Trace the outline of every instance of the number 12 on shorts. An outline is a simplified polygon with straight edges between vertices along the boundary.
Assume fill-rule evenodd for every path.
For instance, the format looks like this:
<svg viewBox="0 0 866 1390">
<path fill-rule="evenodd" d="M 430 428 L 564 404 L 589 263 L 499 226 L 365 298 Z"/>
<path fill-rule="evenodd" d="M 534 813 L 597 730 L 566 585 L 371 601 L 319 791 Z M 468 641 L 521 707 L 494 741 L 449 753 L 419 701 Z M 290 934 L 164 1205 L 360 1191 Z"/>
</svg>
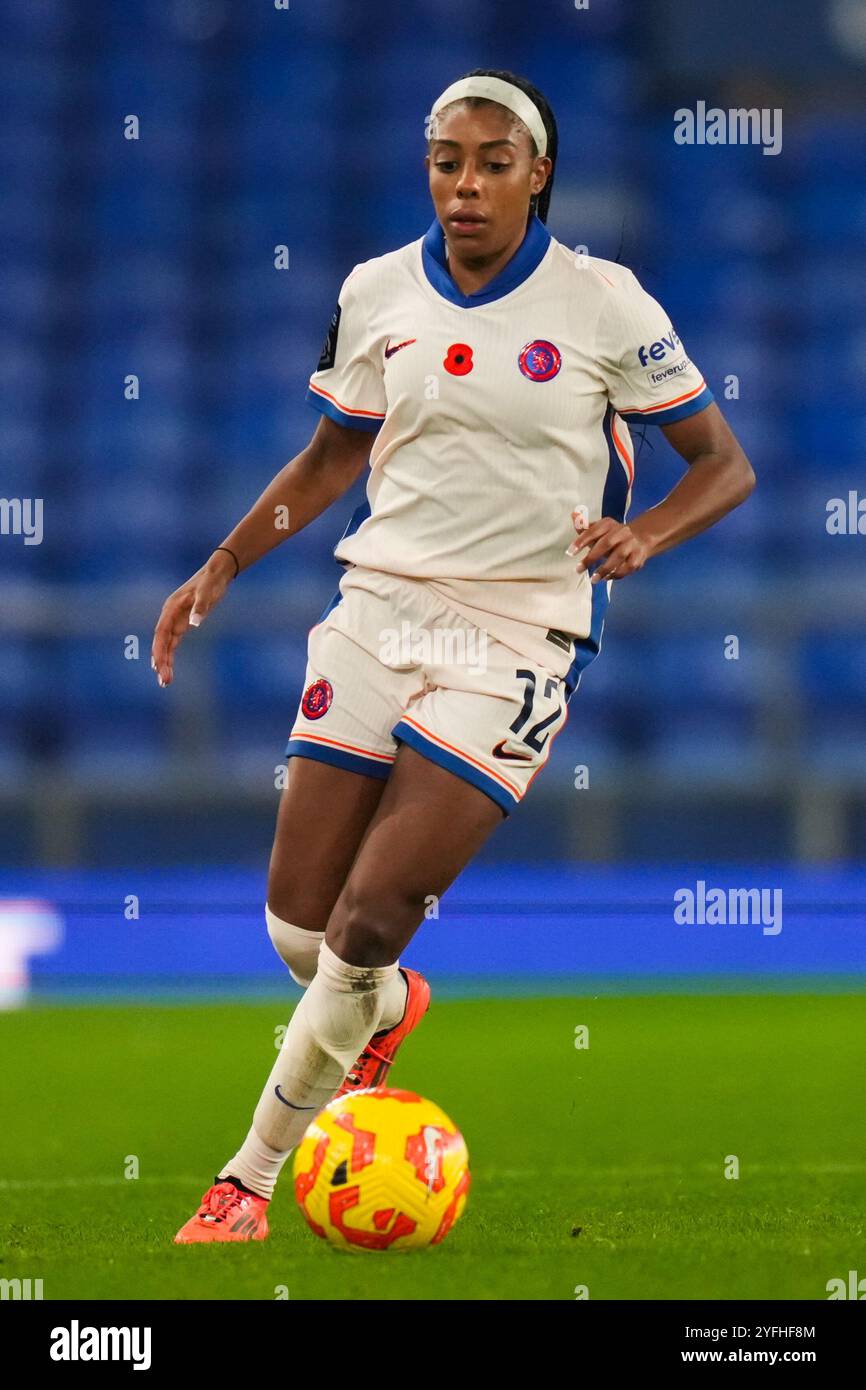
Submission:
<svg viewBox="0 0 866 1390">
<path fill-rule="evenodd" d="M 537 692 L 536 673 L 528 669 L 517 669 L 515 675 L 525 681 L 523 706 L 517 717 L 509 727 L 513 733 L 518 734 L 532 717 Z M 550 735 L 549 727 L 560 717 L 562 710 L 561 702 L 557 701 L 557 706 L 552 713 L 532 724 L 522 736 L 520 741 L 536 752 L 541 753 Z M 544 683 L 543 698 L 546 702 L 559 689 L 560 681 L 555 677 L 548 677 Z M 545 731 L 543 738 L 538 737 Z"/>
</svg>

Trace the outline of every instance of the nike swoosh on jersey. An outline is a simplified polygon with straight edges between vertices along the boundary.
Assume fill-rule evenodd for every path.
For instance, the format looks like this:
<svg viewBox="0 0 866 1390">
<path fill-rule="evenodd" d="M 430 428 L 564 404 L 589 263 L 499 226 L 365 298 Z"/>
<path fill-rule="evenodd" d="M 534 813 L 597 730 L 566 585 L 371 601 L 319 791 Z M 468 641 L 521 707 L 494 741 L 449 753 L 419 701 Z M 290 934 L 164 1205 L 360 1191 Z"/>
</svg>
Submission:
<svg viewBox="0 0 866 1390">
<path fill-rule="evenodd" d="M 392 347 L 390 345 L 390 337 L 384 353 L 386 359 L 390 357 L 403 348 L 416 342 L 416 339 L 407 340 Z"/>
<path fill-rule="evenodd" d="M 519 753 L 505 751 L 505 740 L 501 740 L 492 750 L 492 756 L 501 760 L 532 762 L 532 754 L 526 755 Z"/>
</svg>

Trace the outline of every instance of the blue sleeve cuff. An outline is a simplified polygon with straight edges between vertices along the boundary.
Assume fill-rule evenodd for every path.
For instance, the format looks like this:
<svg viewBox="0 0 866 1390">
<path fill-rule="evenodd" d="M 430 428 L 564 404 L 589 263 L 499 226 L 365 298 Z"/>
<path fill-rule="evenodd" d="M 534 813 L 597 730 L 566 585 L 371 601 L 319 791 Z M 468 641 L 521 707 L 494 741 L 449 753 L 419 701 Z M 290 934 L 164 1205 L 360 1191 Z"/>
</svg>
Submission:
<svg viewBox="0 0 866 1390">
<path fill-rule="evenodd" d="M 384 420 L 384 415 L 360 414 L 350 414 L 340 408 L 329 398 L 315 391 L 308 387 L 305 398 L 308 403 L 321 413 L 326 415 L 335 422 L 346 427 L 374 432 L 380 428 Z"/>
<path fill-rule="evenodd" d="M 659 425 L 671 424 L 686 418 L 704 409 L 715 401 L 715 397 L 706 385 L 699 394 L 686 401 L 668 408 L 637 411 L 617 412 L 626 422 L 635 424 L 648 423 Z"/>
</svg>

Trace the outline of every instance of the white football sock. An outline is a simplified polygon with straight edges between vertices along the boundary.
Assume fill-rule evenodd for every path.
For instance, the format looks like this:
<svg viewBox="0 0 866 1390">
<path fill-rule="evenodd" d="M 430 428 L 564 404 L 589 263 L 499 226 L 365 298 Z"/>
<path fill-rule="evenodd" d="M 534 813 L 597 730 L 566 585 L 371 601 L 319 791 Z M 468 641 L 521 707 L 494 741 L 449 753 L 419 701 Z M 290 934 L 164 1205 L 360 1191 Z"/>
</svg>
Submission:
<svg viewBox="0 0 866 1390">
<path fill-rule="evenodd" d="M 239 1180 L 248 1190 L 268 1199 L 272 1196 L 277 1180 L 290 1151 L 281 1152 L 272 1149 L 260 1139 L 253 1125 L 249 1131 L 239 1151 L 220 1171 L 219 1178 L 224 1179 L 230 1176 Z"/>
<path fill-rule="evenodd" d="M 396 977 L 402 982 L 405 1005 L 405 983 L 395 963 L 380 967 L 355 966 L 342 961 L 323 940 L 320 947 L 317 972 L 291 1017 L 285 1038 L 257 1106 L 251 1130 L 239 1151 L 220 1171 L 220 1177 L 231 1175 L 262 1197 L 271 1198 L 281 1168 L 314 1117 L 336 1093 L 356 1059 L 381 1024 L 385 993 Z"/>
<path fill-rule="evenodd" d="M 383 1007 L 377 1030 L 390 1029 L 402 1021 L 408 998 L 408 985 L 405 977 L 398 969 L 397 973 L 386 982 L 383 991 Z"/>
<path fill-rule="evenodd" d="M 320 946 L 326 934 L 298 927 L 281 919 L 266 904 L 265 913 L 268 932 L 275 949 L 288 968 L 293 979 L 302 986 L 309 986 L 317 969 Z M 379 1025 L 380 1029 L 393 1027 L 402 1020 L 407 999 L 408 989 L 405 977 L 398 972 L 395 977 L 386 984 L 383 1009 Z"/>
</svg>

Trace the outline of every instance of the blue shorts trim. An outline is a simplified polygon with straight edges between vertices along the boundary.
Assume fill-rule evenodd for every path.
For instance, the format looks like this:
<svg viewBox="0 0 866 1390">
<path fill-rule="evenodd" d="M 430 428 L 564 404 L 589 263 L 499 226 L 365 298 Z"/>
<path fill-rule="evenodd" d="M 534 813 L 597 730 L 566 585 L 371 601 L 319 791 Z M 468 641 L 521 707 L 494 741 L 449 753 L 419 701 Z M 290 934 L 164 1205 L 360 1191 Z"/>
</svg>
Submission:
<svg viewBox="0 0 866 1390">
<path fill-rule="evenodd" d="M 421 755 L 476 787 L 489 797 L 508 815 L 520 802 L 492 778 L 420 734 L 417 729 L 400 720 L 391 732 L 394 738 L 405 743 Z"/>
<path fill-rule="evenodd" d="M 390 773 L 393 763 L 384 764 L 356 753 L 296 736 L 289 739 L 285 751 L 285 757 L 300 756 L 323 762 L 341 769 L 386 780 Z"/>
</svg>

